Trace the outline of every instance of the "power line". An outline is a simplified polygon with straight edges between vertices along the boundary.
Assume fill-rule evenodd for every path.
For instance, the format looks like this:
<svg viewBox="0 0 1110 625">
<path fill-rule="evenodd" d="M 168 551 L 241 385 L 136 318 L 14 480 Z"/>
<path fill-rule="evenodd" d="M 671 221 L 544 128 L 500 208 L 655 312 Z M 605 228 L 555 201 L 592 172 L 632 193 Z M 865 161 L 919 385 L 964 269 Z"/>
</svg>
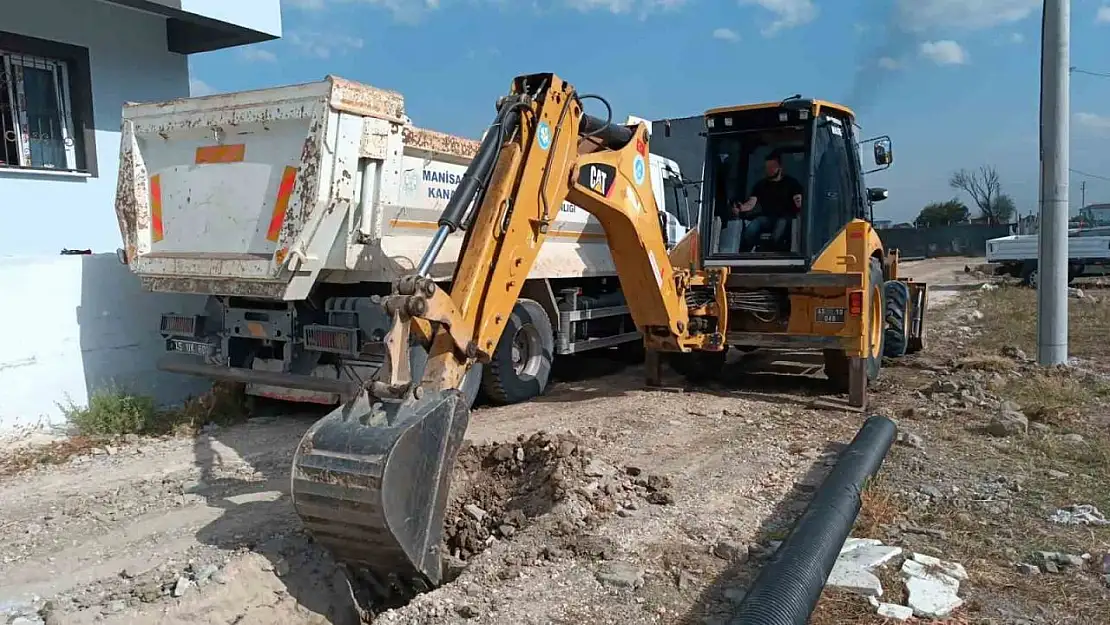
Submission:
<svg viewBox="0 0 1110 625">
<path fill-rule="evenodd" d="M 1110 181 L 1110 177 L 1085 172 L 1075 169 L 1069 169 L 1070 172 L 1091 178 L 1106 181 Z"/>
<path fill-rule="evenodd" d="M 1094 77 L 1103 78 L 1110 78 L 1110 73 L 1102 72 L 1093 72 L 1089 70 L 1082 70 L 1073 66 L 1067 69 L 1069 73 L 1080 73 L 1090 75 L 1094 75 Z"/>
</svg>

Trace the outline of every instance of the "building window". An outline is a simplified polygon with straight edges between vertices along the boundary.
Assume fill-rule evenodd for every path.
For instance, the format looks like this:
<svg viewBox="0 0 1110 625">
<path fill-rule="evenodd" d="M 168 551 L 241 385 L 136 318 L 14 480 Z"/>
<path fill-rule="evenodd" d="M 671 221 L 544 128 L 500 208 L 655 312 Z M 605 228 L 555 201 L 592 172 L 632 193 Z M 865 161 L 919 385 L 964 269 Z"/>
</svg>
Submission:
<svg viewBox="0 0 1110 625">
<path fill-rule="evenodd" d="M 0 170 L 9 169 L 81 172 L 95 175 L 95 159 L 87 51 L 82 48 L 0 32 Z"/>
</svg>

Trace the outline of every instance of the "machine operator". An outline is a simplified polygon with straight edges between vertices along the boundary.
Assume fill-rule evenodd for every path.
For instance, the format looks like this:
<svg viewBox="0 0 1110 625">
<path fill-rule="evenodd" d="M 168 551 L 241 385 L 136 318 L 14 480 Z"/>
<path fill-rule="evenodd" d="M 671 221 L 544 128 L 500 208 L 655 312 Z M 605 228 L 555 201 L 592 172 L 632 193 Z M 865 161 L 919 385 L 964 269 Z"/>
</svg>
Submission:
<svg viewBox="0 0 1110 625">
<path fill-rule="evenodd" d="M 733 214 L 739 217 L 752 213 L 757 203 L 762 207 L 758 215 L 751 219 L 742 232 L 740 247 L 740 253 L 752 251 L 762 233 L 773 228 L 773 240 L 777 245 L 783 236 L 789 223 L 802 209 L 803 188 L 799 181 L 784 172 L 781 161 L 781 153 L 775 149 L 765 159 L 766 176 L 755 183 L 750 198 L 733 206 Z"/>
</svg>

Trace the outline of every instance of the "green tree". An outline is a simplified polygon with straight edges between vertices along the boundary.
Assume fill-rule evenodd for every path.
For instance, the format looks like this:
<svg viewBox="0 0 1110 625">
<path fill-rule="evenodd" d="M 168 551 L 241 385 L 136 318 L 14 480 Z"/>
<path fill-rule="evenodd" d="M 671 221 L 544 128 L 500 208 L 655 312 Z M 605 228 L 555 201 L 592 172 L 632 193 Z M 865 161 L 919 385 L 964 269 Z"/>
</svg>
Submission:
<svg viewBox="0 0 1110 625">
<path fill-rule="evenodd" d="M 915 221 L 915 225 L 921 227 L 942 226 L 966 221 L 969 215 L 968 206 L 954 198 L 946 201 L 930 203 L 921 210 Z"/>
<path fill-rule="evenodd" d="M 983 215 L 993 218 L 992 224 L 1006 224 L 1011 222 L 1016 213 L 1016 206 L 1013 200 L 1008 194 L 1000 192 L 993 201 L 989 215 Z"/>
</svg>

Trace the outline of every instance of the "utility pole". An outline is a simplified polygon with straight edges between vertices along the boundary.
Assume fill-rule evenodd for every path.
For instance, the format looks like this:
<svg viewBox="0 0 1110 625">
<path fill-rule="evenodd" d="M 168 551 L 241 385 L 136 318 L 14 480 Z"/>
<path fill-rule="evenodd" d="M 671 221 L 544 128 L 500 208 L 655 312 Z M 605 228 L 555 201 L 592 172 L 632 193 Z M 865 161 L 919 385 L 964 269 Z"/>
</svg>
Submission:
<svg viewBox="0 0 1110 625">
<path fill-rule="evenodd" d="M 1070 0 L 1045 0 L 1042 21 L 1042 48 L 1040 134 L 1041 170 L 1040 193 L 1039 265 L 1037 273 L 1038 315 L 1038 363 L 1045 366 L 1067 363 L 1068 315 L 1067 289 L 1069 182 L 1069 132 Z"/>
<path fill-rule="evenodd" d="M 1082 209 L 1086 207 L 1085 195 L 1086 187 L 1086 182 L 1085 180 L 1081 182 L 1081 204 L 1080 208 Z"/>
</svg>

